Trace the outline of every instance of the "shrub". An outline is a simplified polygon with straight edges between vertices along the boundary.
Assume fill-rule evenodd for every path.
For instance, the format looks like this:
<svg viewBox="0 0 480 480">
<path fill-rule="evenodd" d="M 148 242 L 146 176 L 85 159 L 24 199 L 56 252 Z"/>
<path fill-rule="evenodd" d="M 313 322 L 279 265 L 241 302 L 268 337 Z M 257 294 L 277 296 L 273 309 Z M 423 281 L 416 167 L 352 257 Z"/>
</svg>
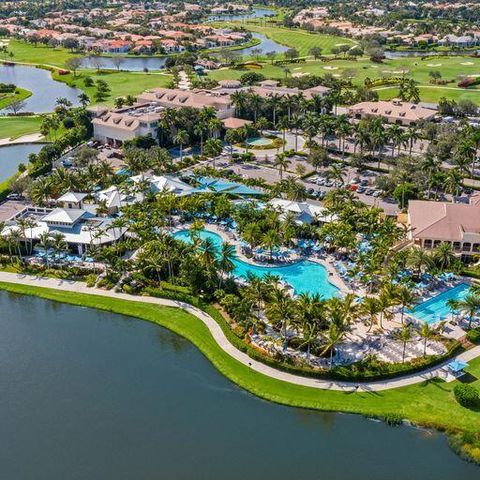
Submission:
<svg viewBox="0 0 480 480">
<path fill-rule="evenodd" d="M 465 384 L 460 384 L 455 386 L 454 390 L 454 394 L 457 401 L 461 405 L 467 408 L 473 407 L 477 405 L 480 399 L 479 393 L 477 389 L 471 385 Z"/>
<path fill-rule="evenodd" d="M 390 426 L 398 426 L 402 424 L 403 420 L 402 416 L 400 414 L 396 413 L 387 413 L 381 418 Z"/>
<path fill-rule="evenodd" d="M 469 331 L 468 330 L 467 337 L 468 341 L 469 341 L 474 344 L 479 345 L 480 343 L 480 328 L 476 328 Z"/>
</svg>

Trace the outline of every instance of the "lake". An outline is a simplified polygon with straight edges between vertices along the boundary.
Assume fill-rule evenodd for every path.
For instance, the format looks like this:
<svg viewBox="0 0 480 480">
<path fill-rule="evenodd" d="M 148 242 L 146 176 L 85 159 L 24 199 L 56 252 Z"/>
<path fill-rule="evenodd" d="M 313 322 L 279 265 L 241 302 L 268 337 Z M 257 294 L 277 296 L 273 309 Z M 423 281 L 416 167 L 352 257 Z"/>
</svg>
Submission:
<svg viewBox="0 0 480 480">
<path fill-rule="evenodd" d="M 71 101 L 74 105 L 79 106 L 78 96 L 82 90 L 70 87 L 64 83 L 53 80 L 50 71 L 33 67 L 16 65 L 14 66 L 8 66 L 0 65 L 0 83 L 12 83 L 19 87 L 32 91 L 32 96 L 25 100 L 25 107 L 22 112 L 46 113 L 54 110 L 56 99 L 61 97 L 66 98 Z"/>
<path fill-rule="evenodd" d="M 256 18 L 262 18 L 271 16 L 275 16 L 275 11 L 269 9 L 263 8 L 257 7 L 259 8 L 253 8 L 251 12 L 245 13 L 225 14 L 213 15 L 209 15 L 207 18 L 208 21 L 238 21 L 251 19 Z"/>
<path fill-rule="evenodd" d="M 16 144 L 4 146 L 0 146 L 0 182 L 4 181 L 16 173 L 18 169 L 18 165 L 21 163 L 28 164 L 28 156 L 32 153 L 38 153 L 45 144 L 37 143 L 32 143 L 28 144 Z"/>
<path fill-rule="evenodd" d="M 238 54 L 247 56 L 252 54 L 252 50 L 261 49 L 261 54 L 265 54 L 268 52 L 283 53 L 287 51 L 289 47 L 280 44 L 266 37 L 265 35 L 257 33 L 252 33 L 252 37 L 256 38 L 260 40 L 259 44 L 254 46 L 241 49 L 234 51 Z"/>
<path fill-rule="evenodd" d="M 123 59 L 119 69 L 127 71 L 144 71 L 145 68 L 149 71 L 154 70 L 159 70 L 165 67 L 166 57 L 138 57 L 123 55 L 118 56 Z M 95 61 L 97 60 L 101 62 L 101 68 L 117 70 L 118 67 L 112 57 L 97 57 L 95 56 L 89 57 L 88 56 L 82 59 L 82 66 L 86 68 L 97 68 Z"/>
<path fill-rule="evenodd" d="M 0 477 L 6 479 L 39 480 L 46 479 L 79 480 L 166 479 L 233 480 L 249 478 L 280 480 L 293 478 L 347 480 L 394 480 L 420 478 L 424 480 L 478 479 L 479 467 L 464 462 L 450 450 L 443 435 L 406 427 L 394 428 L 356 416 L 325 413 L 285 407 L 261 400 L 240 389 L 222 376 L 193 345 L 163 328 L 124 316 L 0 292 L 0 383 L 2 407 L 0 411 Z"/>
</svg>

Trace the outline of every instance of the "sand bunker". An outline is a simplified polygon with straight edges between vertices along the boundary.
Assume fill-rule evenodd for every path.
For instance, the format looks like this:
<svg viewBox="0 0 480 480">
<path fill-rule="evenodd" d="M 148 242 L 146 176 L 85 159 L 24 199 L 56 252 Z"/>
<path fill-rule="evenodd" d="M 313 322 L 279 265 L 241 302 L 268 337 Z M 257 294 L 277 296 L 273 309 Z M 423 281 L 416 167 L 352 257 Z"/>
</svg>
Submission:
<svg viewBox="0 0 480 480">
<path fill-rule="evenodd" d="M 326 70 L 338 70 L 338 67 L 328 66 L 324 66 L 326 67 L 322 67 Z"/>
<path fill-rule="evenodd" d="M 474 65 L 474 63 L 472 62 L 462 62 L 461 65 L 470 66 L 470 65 Z"/>
<path fill-rule="evenodd" d="M 430 63 L 426 65 L 429 67 L 439 67 L 443 65 L 440 63 L 436 64 Z"/>
</svg>

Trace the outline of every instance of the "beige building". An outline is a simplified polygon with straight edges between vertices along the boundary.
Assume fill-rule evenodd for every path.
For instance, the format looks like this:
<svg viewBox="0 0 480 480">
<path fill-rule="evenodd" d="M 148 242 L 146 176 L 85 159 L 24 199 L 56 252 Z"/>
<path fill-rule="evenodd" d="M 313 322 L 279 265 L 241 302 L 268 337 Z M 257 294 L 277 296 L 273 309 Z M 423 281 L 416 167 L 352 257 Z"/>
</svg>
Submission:
<svg viewBox="0 0 480 480">
<path fill-rule="evenodd" d="M 186 91 L 178 89 L 157 88 L 148 90 L 137 97 L 138 103 L 145 103 L 156 104 L 165 108 L 174 108 L 189 107 L 199 109 L 206 107 L 210 107 L 216 110 L 218 119 L 223 119 L 234 116 L 235 108 L 229 96 L 221 95 L 217 95 L 213 92 L 209 91 Z"/>
<path fill-rule="evenodd" d="M 436 111 L 418 105 L 413 103 L 405 102 L 398 100 L 390 101 L 364 102 L 359 103 L 348 108 L 349 114 L 356 119 L 361 119 L 375 117 L 382 117 L 386 122 L 405 126 L 416 125 L 423 121 L 431 120 L 436 116 Z"/>
<path fill-rule="evenodd" d="M 471 255 L 480 253 L 480 198 L 474 196 L 469 204 L 413 200 L 409 201 L 408 216 L 408 238 L 413 241 L 415 245 L 427 249 L 431 249 L 444 242 L 451 244 L 454 251 L 460 255 Z"/>
<path fill-rule="evenodd" d="M 124 141 L 132 139 L 139 136 L 146 136 L 150 135 L 156 139 L 157 137 L 158 123 L 162 116 L 163 108 L 155 104 L 144 104 L 142 105 L 113 110 L 109 110 L 104 107 L 96 107 L 88 108 L 93 117 L 92 122 L 94 130 L 94 139 L 104 143 L 116 146 L 121 145 Z"/>
</svg>

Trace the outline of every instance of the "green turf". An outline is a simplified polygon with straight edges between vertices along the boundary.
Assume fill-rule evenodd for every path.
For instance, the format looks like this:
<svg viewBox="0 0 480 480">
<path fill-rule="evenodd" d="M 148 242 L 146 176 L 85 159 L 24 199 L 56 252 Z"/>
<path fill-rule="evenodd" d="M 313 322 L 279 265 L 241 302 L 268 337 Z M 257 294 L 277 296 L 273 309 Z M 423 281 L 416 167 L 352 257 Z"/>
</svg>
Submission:
<svg viewBox="0 0 480 480">
<path fill-rule="evenodd" d="M 35 133 L 39 131 L 42 120 L 40 116 L 31 116 L 27 117 L 24 116 L 20 117 L 0 117 L 0 138 L 5 138 L 14 139 L 24 135 Z"/>
<path fill-rule="evenodd" d="M 308 32 L 304 30 L 296 29 L 290 29 L 281 27 L 265 26 L 247 25 L 247 28 L 252 31 L 263 34 L 274 41 L 291 48 L 296 48 L 301 56 L 309 55 L 310 48 L 314 47 L 322 47 L 322 54 L 331 54 L 332 48 L 343 44 L 348 44 L 353 45 L 357 44 L 353 40 L 343 37 L 332 35 Z"/>
<path fill-rule="evenodd" d="M 73 53 L 66 49 L 61 47 L 53 48 L 39 43 L 37 46 L 21 41 L 22 40 L 9 39 L 8 50 L 14 53 L 13 61 L 18 62 L 49 65 L 61 67 L 65 67 L 65 62 L 69 59 L 79 55 Z"/>
<path fill-rule="evenodd" d="M 398 389 L 371 393 L 365 392 L 349 393 L 320 390 L 308 387 L 299 386 L 276 380 L 251 370 L 230 357 L 215 342 L 202 322 L 185 312 L 155 305 L 110 298 L 0 282 L 0 289 L 23 294 L 35 295 L 47 299 L 109 311 L 132 316 L 159 324 L 188 339 L 197 346 L 221 373 L 245 389 L 263 398 L 287 405 L 331 411 L 338 411 L 377 416 L 396 413 L 416 423 L 450 431 L 458 431 L 475 432 L 480 430 L 480 415 L 476 412 L 460 407 L 455 400 L 452 391 L 455 383 L 445 383 L 441 381 L 430 381 L 415 385 Z M 480 358 L 471 362 L 467 372 L 477 378 L 472 384 L 480 388 Z"/>
<path fill-rule="evenodd" d="M 74 77 L 73 74 L 65 75 L 58 75 L 57 71 L 52 74 L 54 79 L 60 81 L 67 83 L 71 86 L 77 87 L 85 91 L 90 98 L 93 104 L 99 104 L 112 105 L 116 97 L 129 95 L 136 95 L 141 93 L 148 89 L 159 87 L 164 87 L 172 80 L 172 76 L 162 73 L 124 72 L 99 73 L 95 70 L 83 70 Z M 95 87 L 85 87 L 84 80 L 85 76 L 90 76 L 95 83 L 99 79 L 106 81 L 111 90 L 108 97 L 99 103 L 95 98 Z"/>
<path fill-rule="evenodd" d="M 404 77 L 416 80 L 420 87 L 421 100 L 427 102 L 438 102 L 439 98 L 444 97 L 457 100 L 461 98 L 467 98 L 480 103 L 480 88 L 461 89 L 457 85 L 461 74 L 480 75 L 480 59 L 469 57 L 450 57 L 423 61 L 417 58 L 412 58 L 385 60 L 382 64 L 373 63 L 369 59 L 363 58 L 357 61 L 339 60 L 324 62 L 311 60 L 301 64 L 288 64 L 289 75 L 308 73 L 316 75 L 330 74 L 340 79 L 346 73 L 352 74 L 352 82 L 357 85 L 363 84 L 365 78 L 375 79 L 385 77 L 402 77 L 402 69 L 405 69 Z M 269 63 L 263 63 L 262 68 L 254 70 L 262 73 L 268 78 L 285 78 L 284 68 L 274 66 Z M 223 69 L 209 72 L 209 76 L 218 80 L 232 78 L 238 79 L 246 70 Z M 444 86 L 431 85 L 430 81 L 429 72 L 433 70 L 441 71 L 443 79 L 450 82 Z M 392 98 L 398 95 L 398 87 L 382 87 L 379 91 L 381 99 Z"/>
<path fill-rule="evenodd" d="M 17 87 L 16 92 L 12 94 L 0 94 L 0 110 L 3 109 L 15 101 L 22 101 L 26 99 L 32 95 L 31 91 L 21 88 Z"/>
</svg>

